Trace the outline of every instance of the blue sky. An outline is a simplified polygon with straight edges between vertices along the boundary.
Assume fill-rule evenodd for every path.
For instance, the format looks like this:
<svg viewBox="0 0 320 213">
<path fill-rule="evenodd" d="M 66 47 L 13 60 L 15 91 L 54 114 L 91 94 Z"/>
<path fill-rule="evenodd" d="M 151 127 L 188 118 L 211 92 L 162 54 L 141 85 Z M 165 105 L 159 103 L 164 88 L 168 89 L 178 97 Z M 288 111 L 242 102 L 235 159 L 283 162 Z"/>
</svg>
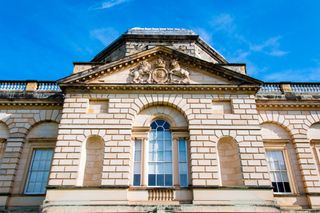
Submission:
<svg viewBox="0 0 320 213">
<path fill-rule="evenodd" d="M 178 0 L 86 0 L 3 0 L 0 6 L 0 71 L 2 80 L 55 80 L 68 75 L 72 72 L 72 61 L 90 61 L 95 55 L 112 41 L 129 28 L 136 27 L 162 27 L 189 28 L 199 33 L 201 37 L 222 54 L 229 62 L 238 63 L 246 63 L 249 75 L 264 81 L 319 81 L 320 71 L 320 1 L 316 0 L 299 1 L 295 0 L 200 0 L 196 1 Z"/>
</svg>

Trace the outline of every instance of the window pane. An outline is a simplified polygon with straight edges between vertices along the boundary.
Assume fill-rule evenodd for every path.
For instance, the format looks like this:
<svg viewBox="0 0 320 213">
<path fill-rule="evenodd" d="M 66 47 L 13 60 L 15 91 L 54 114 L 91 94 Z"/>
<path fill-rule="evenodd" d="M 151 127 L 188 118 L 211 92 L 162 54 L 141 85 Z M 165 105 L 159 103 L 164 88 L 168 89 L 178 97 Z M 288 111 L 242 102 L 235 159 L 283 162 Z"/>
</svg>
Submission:
<svg viewBox="0 0 320 213">
<path fill-rule="evenodd" d="M 149 174 L 156 174 L 156 164 L 154 163 L 149 163 Z"/>
<path fill-rule="evenodd" d="M 274 193 L 275 192 L 280 193 L 292 192 L 291 191 L 289 184 L 288 176 L 284 159 L 283 152 L 279 150 L 275 150 L 277 151 L 267 151 L 266 153 L 268 164 L 271 179 Z"/>
<path fill-rule="evenodd" d="M 172 161 L 172 152 L 170 151 L 166 151 L 165 154 L 165 161 Z"/>
<path fill-rule="evenodd" d="M 149 174 L 148 177 L 148 185 L 151 186 L 155 186 L 156 184 L 155 183 L 156 179 L 156 175 L 152 174 Z"/>
<path fill-rule="evenodd" d="M 140 186 L 140 182 L 141 178 L 140 174 L 134 174 L 134 178 L 133 185 L 136 186 Z"/>
<path fill-rule="evenodd" d="M 53 154 L 53 150 L 47 149 L 37 149 L 33 151 L 31 163 L 28 175 L 27 184 L 26 183 L 25 193 L 28 194 L 43 194 L 45 193 L 49 175 L 52 158 Z"/>
<path fill-rule="evenodd" d="M 183 187 L 188 187 L 188 182 L 187 175 L 185 174 L 181 174 L 180 177 L 180 186 Z"/>
<path fill-rule="evenodd" d="M 172 175 L 170 174 L 166 175 L 165 176 L 165 186 L 172 186 Z"/>
<path fill-rule="evenodd" d="M 162 173 L 161 175 L 157 175 L 157 184 L 155 185 L 160 186 L 164 186 L 164 176 Z"/>
</svg>

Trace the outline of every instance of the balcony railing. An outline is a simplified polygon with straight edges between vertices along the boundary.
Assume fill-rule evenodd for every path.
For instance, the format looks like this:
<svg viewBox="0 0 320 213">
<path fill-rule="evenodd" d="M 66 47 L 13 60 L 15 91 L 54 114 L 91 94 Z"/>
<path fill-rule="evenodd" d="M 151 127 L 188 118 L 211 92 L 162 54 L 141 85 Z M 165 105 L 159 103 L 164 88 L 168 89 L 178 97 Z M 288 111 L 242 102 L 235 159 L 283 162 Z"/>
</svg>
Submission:
<svg viewBox="0 0 320 213">
<path fill-rule="evenodd" d="M 45 81 L 41 82 L 35 81 L 0 81 L 0 91 L 15 91 L 20 92 L 18 91 L 37 92 L 61 92 L 61 90 L 59 86 L 56 82 L 50 81 Z"/>
</svg>

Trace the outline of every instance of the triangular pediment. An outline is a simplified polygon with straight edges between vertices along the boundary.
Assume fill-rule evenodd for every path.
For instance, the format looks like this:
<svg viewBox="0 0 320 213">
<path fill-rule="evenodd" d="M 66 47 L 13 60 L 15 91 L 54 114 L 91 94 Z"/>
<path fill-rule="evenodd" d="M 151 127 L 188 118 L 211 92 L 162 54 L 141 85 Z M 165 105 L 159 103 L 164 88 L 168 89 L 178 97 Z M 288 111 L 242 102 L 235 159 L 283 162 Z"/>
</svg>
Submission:
<svg viewBox="0 0 320 213">
<path fill-rule="evenodd" d="M 191 56 L 163 46 L 159 46 L 151 49 L 140 52 L 111 63 L 92 66 L 91 68 L 59 80 L 60 84 L 100 84 L 146 84 L 150 85 L 157 84 L 170 84 L 174 85 L 178 84 L 187 85 L 226 85 L 230 84 L 235 85 L 261 85 L 260 81 L 230 69 L 225 66 L 230 64 L 214 64 Z"/>
</svg>

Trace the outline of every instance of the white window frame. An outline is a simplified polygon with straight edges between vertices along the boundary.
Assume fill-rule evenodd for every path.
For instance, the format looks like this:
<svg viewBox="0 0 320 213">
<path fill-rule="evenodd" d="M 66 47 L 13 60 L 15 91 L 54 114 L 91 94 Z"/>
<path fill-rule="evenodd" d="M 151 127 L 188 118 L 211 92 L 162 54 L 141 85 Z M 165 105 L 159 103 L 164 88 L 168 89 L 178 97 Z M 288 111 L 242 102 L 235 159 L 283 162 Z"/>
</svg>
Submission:
<svg viewBox="0 0 320 213">
<path fill-rule="evenodd" d="M 143 168 L 144 156 L 144 141 L 145 140 L 141 139 L 136 138 L 135 140 L 134 138 L 133 153 L 133 167 L 132 182 L 132 186 L 137 187 L 141 186 L 143 182 L 143 170 L 144 166 Z M 141 148 L 140 153 L 141 154 L 140 159 L 141 157 L 140 162 L 140 185 L 134 185 L 134 178 L 135 172 L 134 172 L 136 160 L 136 155 L 135 157 L 136 149 L 136 143 L 138 140 L 141 144 Z"/>
<path fill-rule="evenodd" d="M 266 152 L 269 151 L 281 151 L 283 155 L 284 161 L 286 167 L 289 184 L 291 191 L 292 192 L 272 192 L 276 195 L 286 195 L 297 194 L 297 190 L 296 181 L 293 174 L 290 161 L 288 150 L 288 143 L 290 143 L 290 140 L 264 140 L 264 144 Z M 269 171 L 268 169 L 270 180 L 271 182 L 271 175 Z"/>
<path fill-rule="evenodd" d="M 170 131 L 171 129 L 172 145 L 172 186 L 148 186 L 148 161 L 149 139 L 150 127 L 135 128 L 133 129 L 132 140 L 131 140 L 133 144 L 132 149 L 132 160 L 133 158 L 132 165 L 133 165 L 132 170 L 132 175 L 130 175 L 131 179 L 130 183 L 132 188 L 176 188 L 176 187 L 180 188 L 179 172 L 178 147 L 178 142 L 179 138 L 183 138 L 186 142 L 187 150 L 186 154 L 187 156 L 187 166 L 188 170 L 187 174 L 188 182 L 188 188 L 191 182 L 190 177 L 191 177 L 190 172 L 190 165 L 189 136 L 188 132 L 184 129 L 179 128 L 175 128 L 171 126 Z M 135 149 L 134 144 L 136 140 L 141 140 L 142 146 L 141 172 L 140 186 L 134 186 L 133 182 L 134 180 L 134 163 L 135 155 L 134 157 Z M 168 122 L 168 120 L 164 118 L 159 118 L 154 120 L 160 120 L 160 119 L 164 120 Z M 187 188 L 186 186 L 181 188 Z M 170 126 L 172 124 L 169 122 Z"/>
</svg>

